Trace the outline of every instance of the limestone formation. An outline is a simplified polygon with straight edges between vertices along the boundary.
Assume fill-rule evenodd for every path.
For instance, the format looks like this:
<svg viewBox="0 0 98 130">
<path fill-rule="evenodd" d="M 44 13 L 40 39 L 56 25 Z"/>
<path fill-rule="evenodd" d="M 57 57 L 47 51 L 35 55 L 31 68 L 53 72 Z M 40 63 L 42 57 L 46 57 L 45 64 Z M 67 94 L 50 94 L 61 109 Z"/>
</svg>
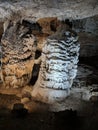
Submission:
<svg viewBox="0 0 98 130">
<path fill-rule="evenodd" d="M 29 83 L 30 80 L 32 75 L 32 70 L 34 62 L 35 53 L 36 49 L 36 41 L 35 37 L 31 34 L 31 29 L 25 26 L 19 21 L 10 21 L 8 26 L 3 35 L 2 40 L 1 38 L 2 48 L 2 79 L 5 87 L 9 88 L 10 87 L 17 88 L 22 87 Z"/>
<path fill-rule="evenodd" d="M 15 13 L 19 12 L 24 18 L 33 19 L 31 20 L 47 17 L 57 17 L 61 19 L 61 20 L 67 18 L 77 19 L 81 19 L 87 17 L 93 16 L 98 14 L 98 1 L 96 0 L 63 0 L 24 0 L 26 1 L 22 0 L 1 0 L 0 3 L 0 20 L 6 20 L 6 18 L 10 19 L 12 16 L 13 12 Z"/>
<path fill-rule="evenodd" d="M 78 41 L 78 37 L 76 33 L 68 28 L 65 24 L 62 24 L 58 29 L 56 33 L 53 35 L 47 38 L 46 42 L 42 50 L 41 62 L 41 66 L 37 83 L 36 83 L 34 88 L 31 94 L 32 96 L 33 97 L 37 99 L 35 100 L 39 100 L 44 102 L 48 102 L 50 103 L 57 100 L 62 100 L 67 96 L 69 95 L 69 92 L 73 82 L 73 80 L 76 76 L 77 70 L 77 66 L 79 53 L 79 49 L 80 47 L 77 41 Z"/>
</svg>

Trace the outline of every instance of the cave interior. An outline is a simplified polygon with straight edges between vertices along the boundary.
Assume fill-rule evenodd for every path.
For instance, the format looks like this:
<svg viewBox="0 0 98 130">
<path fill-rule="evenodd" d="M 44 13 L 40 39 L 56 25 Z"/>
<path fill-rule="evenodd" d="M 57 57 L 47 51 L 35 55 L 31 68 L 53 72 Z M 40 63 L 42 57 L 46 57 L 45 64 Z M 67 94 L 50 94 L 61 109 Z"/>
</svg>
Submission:
<svg viewBox="0 0 98 130">
<path fill-rule="evenodd" d="M 0 37 L 1 41 L 0 48 L 0 75 L 1 73 L 0 82 L 0 130 L 5 129 L 12 129 L 17 130 L 16 125 L 20 129 L 28 130 L 30 129 L 47 130 L 51 129 L 52 130 L 63 130 L 67 129 L 72 130 L 72 129 L 85 130 L 97 130 L 98 128 L 98 80 L 98 22 L 98 15 L 92 16 L 80 19 L 74 19 L 66 18 L 63 20 L 59 20 L 58 17 L 45 17 L 37 19 L 36 22 L 27 18 L 22 19 L 22 21 L 16 22 L 14 27 L 13 20 L 9 22 L 6 28 L 4 22 L 0 22 Z M 31 92 L 36 85 L 41 67 L 41 63 L 40 59 L 42 54 L 42 50 L 46 40 L 56 33 L 59 27 L 62 23 L 70 28 L 70 29 L 75 31 L 79 37 L 78 42 L 79 40 L 80 47 L 78 61 L 77 66 L 77 74 L 73 81 L 72 87 L 70 89 L 70 94 L 63 100 L 58 101 L 48 104 L 46 99 L 44 102 L 32 97 Z M 2 65 L 6 70 L 6 66 L 8 67 L 14 64 L 18 64 L 19 61 L 19 67 L 22 68 L 16 71 L 17 65 L 15 69 L 14 67 L 14 72 L 8 73 L 8 75 L 4 73 L 3 74 L 5 77 L 2 78 Z M 15 87 L 12 83 L 13 79 L 9 79 L 7 80 L 6 76 L 13 76 L 13 73 L 18 77 L 17 80 L 18 83 Z M 7 59 L 9 55 L 14 53 L 17 54 L 17 51 L 15 53 L 15 46 L 16 50 L 24 50 L 23 52 L 19 52 L 19 57 L 12 58 L 8 61 Z M 29 45 L 25 45 L 22 40 L 24 38 Z M 23 67 L 24 65 L 28 70 L 22 71 Z M 22 34 L 18 43 L 17 40 L 20 34 Z M 5 54 L 2 52 L 6 52 L 7 58 L 4 58 Z M 33 53 L 30 49 L 31 46 L 33 46 Z M 34 45 L 31 45 L 31 40 L 33 40 Z M 11 53 L 10 49 L 13 49 Z M 58 37 L 61 35 L 59 33 Z M 30 50 L 30 55 L 28 54 Z M 10 85 L 8 87 L 9 81 Z M 7 40 L 8 42 L 8 47 L 7 44 Z M 17 28 L 13 28 L 17 26 Z M 25 48 L 28 47 L 29 49 Z M 23 43 L 23 45 L 20 44 Z M 17 30 L 18 27 L 18 32 Z M 14 29 L 14 34 L 13 32 Z M 13 71 L 13 67 L 12 70 Z"/>
</svg>

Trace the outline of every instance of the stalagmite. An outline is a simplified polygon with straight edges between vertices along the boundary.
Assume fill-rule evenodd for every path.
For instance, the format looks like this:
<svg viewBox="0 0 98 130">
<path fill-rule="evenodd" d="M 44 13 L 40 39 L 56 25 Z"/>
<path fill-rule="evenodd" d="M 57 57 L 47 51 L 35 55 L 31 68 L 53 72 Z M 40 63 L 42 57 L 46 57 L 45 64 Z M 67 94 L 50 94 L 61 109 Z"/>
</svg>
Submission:
<svg viewBox="0 0 98 130">
<path fill-rule="evenodd" d="M 55 101 L 59 101 L 62 100 L 67 97 L 70 93 L 70 89 L 72 85 L 73 81 L 73 80 L 76 76 L 77 70 L 77 66 L 79 53 L 79 49 L 80 47 L 78 43 L 78 37 L 76 33 L 70 29 L 64 24 L 62 24 L 58 29 L 56 33 L 53 35 L 47 38 L 46 42 L 42 50 L 41 61 L 41 66 L 38 79 L 32 92 L 31 93 L 32 97 L 36 99 L 37 100 L 48 103 L 51 103 Z"/>
<path fill-rule="evenodd" d="M 17 20 L 13 21 L 9 21 L 9 23 L 3 35 L 1 40 L 2 46 L 2 72 L 1 76 L 3 81 L 4 86 L 7 88 L 17 88 L 22 87 L 29 83 L 30 80 L 32 75 L 32 69 L 34 64 L 34 60 L 36 48 L 36 40 L 34 36 L 31 33 L 29 28 L 25 26 L 19 21 L 15 21 Z"/>
</svg>

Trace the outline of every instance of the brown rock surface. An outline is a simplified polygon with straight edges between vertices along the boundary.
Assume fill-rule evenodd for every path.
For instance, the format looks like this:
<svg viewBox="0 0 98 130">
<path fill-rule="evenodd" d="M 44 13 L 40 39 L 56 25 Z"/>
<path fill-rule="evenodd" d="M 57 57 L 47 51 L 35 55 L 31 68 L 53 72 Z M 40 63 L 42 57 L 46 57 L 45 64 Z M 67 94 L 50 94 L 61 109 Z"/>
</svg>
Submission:
<svg viewBox="0 0 98 130">
<path fill-rule="evenodd" d="M 58 28 L 58 26 L 60 22 L 59 19 L 58 21 L 56 17 L 44 17 L 46 18 L 42 18 L 37 21 L 40 25 L 42 28 L 43 33 L 47 34 L 50 35 L 48 34 L 53 34 L 54 31 L 55 33 L 57 26 Z"/>
<path fill-rule="evenodd" d="M 40 26 L 41 26 L 42 30 L 43 31 L 39 34 L 37 34 L 39 33 L 35 34 L 37 38 L 38 44 L 37 49 L 42 51 L 42 48 L 44 44 L 47 37 L 53 34 L 54 34 L 54 32 L 58 29 L 56 28 L 60 25 L 60 21 L 56 18 L 58 17 L 44 17 L 46 18 L 42 18 L 37 21 Z"/>
<path fill-rule="evenodd" d="M 10 87 L 17 88 L 25 86 L 30 81 L 32 73 L 32 69 L 34 62 L 35 53 L 36 49 L 36 41 L 35 37 L 31 34 L 29 28 L 26 27 L 20 23 L 20 21 L 15 23 L 11 21 L 3 36 L 1 42 L 2 40 L 2 53 L 3 51 L 2 58 L 2 79 L 5 86 L 9 88 Z"/>
</svg>

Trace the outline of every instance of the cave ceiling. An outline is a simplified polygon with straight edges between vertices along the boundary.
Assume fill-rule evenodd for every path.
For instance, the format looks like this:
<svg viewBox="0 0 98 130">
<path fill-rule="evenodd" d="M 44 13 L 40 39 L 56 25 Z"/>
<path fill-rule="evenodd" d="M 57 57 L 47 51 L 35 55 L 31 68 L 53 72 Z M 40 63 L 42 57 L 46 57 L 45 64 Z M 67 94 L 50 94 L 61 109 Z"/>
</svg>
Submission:
<svg viewBox="0 0 98 130">
<path fill-rule="evenodd" d="M 0 20 L 3 21 L 7 19 L 10 19 L 13 15 L 15 13 L 21 16 L 21 17 L 33 20 L 38 20 L 39 18 L 48 17 L 57 17 L 62 20 L 63 19 L 69 18 L 72 19 L 81 19 L 87 17 L 93 16 L 98 14 L 98 1 L 96 0 L 24 0 L 26 1 L 20 0 L 0 0 Z"/>
</svg>

